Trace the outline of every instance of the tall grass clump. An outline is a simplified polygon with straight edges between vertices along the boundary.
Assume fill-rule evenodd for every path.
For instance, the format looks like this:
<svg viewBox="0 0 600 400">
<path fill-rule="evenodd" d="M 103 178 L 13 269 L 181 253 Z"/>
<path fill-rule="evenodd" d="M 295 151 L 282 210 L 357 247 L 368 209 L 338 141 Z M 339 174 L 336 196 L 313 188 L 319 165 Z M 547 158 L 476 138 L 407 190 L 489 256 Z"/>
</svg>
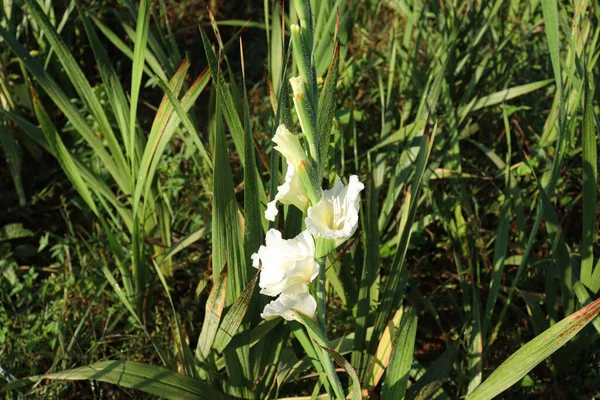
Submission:
<svg viewBox="0 0 600 400">
<path fill-rule="evenodd" d="M 490 399 L 511 390 L 546 395 L 562 392 L 556 384 L 576 361 L 595 356 L 600 328 L 600 263 L 597 249 L 598 135 L 597 69 L 600 9 L 592 2 L 520 1 L 417 3 L 401 1 L 263 1 L 264 24 L 237 20 L 218 22 L 209 11 L 197 37 L 207 64 L 202 73 L 188 82 L 191 63 L 178 48 L 164 1 L 123 2 L 131 18 L 118 21 L 128 41 L 81 4 L 74 8 L 93 54 L 107 102 L 101 100 L 48 12 L 35 0 L 24 0 L 22 13 L 38 27 L 58 67 L 51 70 L 23 44 L 10 23 L 0 24 L 0 37 L 29 79 L 34 122 L 20 114 L 3 89 L 3 126 L 17 130 L 53 156 L 81 200 L 82 210 L 111 253 L 96 262 L 136 328 L 143 332 L 163 366 L 117 358 L 21 379 L 12 379 L 3 392 L 18 395 L 28 384 L 46 379 L 103 381 L 166 398 L 360 398 L 407 399 L 443 398 Z M 158 172 L 176 139 L 193 146 L 194 180 L 206 195 L 205 222 L 173 241 L 178 207 Z M 183 297 L 174 288 L 177 256 L 202 239 L 211 262 L 196 292 L 208 291 L 194 300 L 203 318 L 189 321 L 176 303 Z M 257 61 L 238 31 L 225 38 L 223 28 L 241 26 L 265 34 L 267 71 L 260 105 L 250 101 L 249 71 Z M 107 49 L 108 42 L 129 60 L 128 82 L 121 79 Z M 141 118 L 146 92 L 159 89 L 162 96 L 149 121 Z M 18 137 L 3 130 L 3 147 L 8 158 L 17 154 Z M 581 213 L 577 234 L 563 222 L 564 213 Z M 21 203 L 25 204 L 17 163 L 10 169 Z M 148 320 L 161 316 L 169 320 L 169 331 L 158 331 Z M 85 147 L 91 156 L 81 159 L 74 143 Z"/>
</svg>

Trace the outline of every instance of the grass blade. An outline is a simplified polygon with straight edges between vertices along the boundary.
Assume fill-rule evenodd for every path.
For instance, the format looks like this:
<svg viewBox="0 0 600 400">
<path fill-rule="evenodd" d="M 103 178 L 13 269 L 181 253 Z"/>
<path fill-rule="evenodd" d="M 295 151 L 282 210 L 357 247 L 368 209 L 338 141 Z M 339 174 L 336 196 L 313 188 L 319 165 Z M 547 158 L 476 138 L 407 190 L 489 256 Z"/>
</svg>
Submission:
<svg viewBox="0 0 600 400">
<path fill-rule="evenodd" d="M 136 120 L 140 88 L 141 84 L 143 69 L 145 62 L 146 43 L 147 43 L 149 27 L 149 18 L 150 0 L 141 0 L 137 17 L 136 35 L 132 63 L 132 74 L 130 92 L 129 141 L 129 149 L 131 149 L 131 156 L 130 160 L 131 166 L 131 171 L 137 171 L 137 155 L 135 151 L 136 124 Z M 138 179 L 137 174 L 131 178 L 134 183 Z M 137 202 L 134 201 L 134 216 Z"/>
<path fill-rule="evenodd" d="M 35 381 L 44 379 L 59 380 L 96 380 L 113 384 L 128 388 L 140 390 L 150 394 L 173 400 L 181 398 L 203 400 L 226 400 L 225 396 L 199 379 L 188 377 L 171 370 L 160 367 L 147 365 L 130 361 L 104 361 L 87 366 L 45 375 L 36 376 L 28 378 Z"/>
<path fill-rule="evenodd" d="M 555 81 L 552 78 L 507 89 L 485 96 L 478 98 L 474 98 L 469 104 L 462 107 L 458 110 L 459 123 L 463 121 L 470 112 L 478 111 L 483 108 L 493 106 L 540 89 Z"/>
<path fill-rule="evenodd" d="M 207 358 L 213 345 L 217 332 L 225 304 L 227 285 L 228 281 L 226 268 L 219 273 L 219 275 L 214 279 L 212 288 L 206 304 L 204 320 L 198 341 L 196 351 L 197 358 L 202 361 Z"/>
<path fill-rule="evenodd" d="M 409 389 L 406 396 L 407 399 L 423 400 L 432 398 L 432 396 L 438 392 L 450 375 L 451 368 L 456 358 L 458 341 L 456 341 L 439 357 L 415 383 Z"/>
<path fill-rule="evenodd" d="M 61 110 L 73 125 L 77 132 L 81 135 L 94 151 L 95 154 L 101 159 L 104 166 L 115 180 L 123 192 L 127 194 L 131 192 L 131 188 L 129 179 L 117 165 L 115 161 L 107 151 L 94 131 L 90 128 L 85 119 L 76 108 L 57 82 L 47 74 L 40 63 L 29 55 L 29 51 L 22 46 L 11 33 L 0 26 L 0 35 L 15 54 L 23 63 L 44 91 Z"/>
<path fill-rule="evenodd" d="M 133 150 L 129 148 L 129 115 L 127 111 L 129 110 L 129 104 L 126 96 L 117 74 L 113 67 L 107 54 L 86 14 L 78 8 L 79 15 L 83 23 L 86 33 L 91 45 L 107 94 L 109 103 L 121 132 L 123 142 L 126 147 L 126 153 L 131 160 Z"/>
<path fill-rule="evenodd" d="M 220 354 L 225 349 L 237 332 L 248 309 L 257 280 L 259 275 L 257 274 L 248 284 L 244 290 L 223 318 L 215 337 L 213 346 Z"/>
<path fill-rule="evenodd" d="M 517 382 L 537 365 L 548 357 L 570 340 L 600 313 L 600 299 L 597 300 L 554 325 L 523 346 L 496 369 L 474 392 L 467 396 L 466 400 L 485 400 L 493 398 Z"/>
<path fill-rule="evenodd" d="M 594 257 L 593 248 L 595 232 L 596 214 L 598 183 L 597 147 L 594 110 L 593 108 L 594 90 L 586 76 L 584 80 L 584 117 L 582 133 L 583 175 L 583 186 L 582 199 L 583 203 L 582 218 L 582 245 L 581 249 L 582 253 L 581 266 L 581 282 L 588 287 L 595 293 L 600 289 L 600 267 L 593 271 L 593 265 Z"/>
<path fill-rule="evenodd" d="M 137 171 L 135 190 L 133 194 L 132 204 L 135 215 L 140 204 L 142 197 L 147 198 L 151 186 L 154 180 L 154 175 L 156 164 L 162 155 L 166 145 L 172 136 L 173 130 L 167 131 L 166 127 L 173 113 L 173 105 L 169 100 L 169 96 L 165 94 L 156 113 Z M 186 59 L 171 80 L 169 84 L 171 93 L 178 94 L 184 82 L 187 71 L 189 67 L 189 63 Z M 131 154 L 137 157 L 138 155 Z"/>
<path fill-rule="evenodd" d="M 404 399 L 413 357 L 417 326 L 417 317 L 415 311 L 411 308 L 403 317 L 401 323 L 394 341 L 393 348 L 389 364 L 387 368 L 382 390 L 382 400 Z"/>
<path fill-rule="evenodd" d="M 18 197 L 20 206 L 24 206 L 26 203 L 25 193 L 22 180 L 21 173 L 20 156 L 18 147 L 14 135 L 9 130 L 7 124 L 0 122 L 0 146 L 3 150 Z"/>
<path fill-rule="evenodd" d="M 328 156 L 331 131 L 336 103 L 336 89 L 339 67 L 339 43 L 335 46 L 335 50 L 327 76 L 325 79 L 321 93 L 319 97 L 319 106 L 317 118 L 317 123 L 319 139 L 321 143 L 321 154 L 320 158 L 325 165 Z"/>
<path fill-rule="evenodd" d="M 360 382 L 358 376 L 348 361 L 342 356 L 331 348 L 325 333 L 318 322 L 300 313 L 295 312 L 295 314 L 307 330 L 314 344 L 320 347 L 322 351 L 320 354 L 321 363 L 334 390 L 337 398 L 345 398 L 341 384 L 332 363 L 332 359 L 342 366 L 350 376 L 353 382 L 352 395 L 352 400 L 357 400 L 361 399 Z M 316 349 L 318 356 L 320 351 Z"/>
<path fill-rule="evenodd" d="M 228 285 L 226 305 L 231 305 L 239 296 L 248 281 L 248 270 L 243 256 L 244 252 L 238 213 L 238 206 L 235 195 L 231 169 L 228 159 L 225 141 L 225 134 L 222 125 L 218 100 L 217 109 L 213 116 L 216 120 L 216 131 L 214 157 L 215 166 L 213 178 L 213 185 L 214 189 L 212 215 L 212 244 L 213 248 L 212 263 L 214 273 L 218 274 L 227 264 L 229 271 L 230 281 Z"/>
<path fill-rule="evenodd" d="M 54 50 L 70 81 L 75 89 L 94 117 L 107 143 L 116 164 L 121 170 L 121 175 L 126 176 L 129 170 L 125 158 L 107 117 L 101 105 L 85 75 L 66 44 L 62 40 L 36 0 L 25 0 L 27 10 L 40 26 L 50 44 Z"/>
</svg>

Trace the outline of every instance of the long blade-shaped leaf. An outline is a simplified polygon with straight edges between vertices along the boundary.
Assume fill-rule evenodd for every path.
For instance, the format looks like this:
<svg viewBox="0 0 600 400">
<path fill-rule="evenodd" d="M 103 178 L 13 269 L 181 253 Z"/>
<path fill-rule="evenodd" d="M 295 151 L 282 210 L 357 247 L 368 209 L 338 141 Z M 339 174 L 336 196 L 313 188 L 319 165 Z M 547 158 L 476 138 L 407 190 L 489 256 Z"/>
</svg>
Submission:
<svg viewBox="0 0 600 400">
<path fill-rule="evenodd" d="M 161 87 L 167 96 L 179 119 L 188 132 L 199 151 L 201 156 L 212 170 L 213 166 L 213 162 L 201 141 L 200 141 L 198 133 L 184 109 L 181 103 L 174 94 L 164 82 L 158 81 Z"/>
<path fill-rule="evenodd" d="M 398 237 L 397 251 L 390 270 L 390 276 L 387 280 L 382 300 L 376 320 L 375 327 L 377 337 L 382 332 L 395 307 L 394 303 L 399 297 L 397 294 L 400 289 L 402 271 L 404 267 L 405 258 L 412 232 L 412 226 L 416 213 L 421 185 L 422 184 L 427 164 L 437 129 L 437 124 L 433 130 L 431 136 L 424 135 L 421 139 L 421 143 L 411 190 L 407 196 L 410 200 L 409 204 L 405 204 L 406 210 L 400 225 L 401 230 Z M 373 353 L 377 342 L 372 340 L 369 346 L 369 353 Z M 426 133 L 430 130 L 426 126 Z"/>
<path fill-rule="evenodd" d="M 0 35 L 15 54 L 22 62 L 46 93 L 61 110 L 73 125 L 76 130 L 87 142 L 104 165 L 124 193 L 129 194 L 131 189 L 129 180 L 123 169 L 119 168 L 114 160 L 104 147 L 101 141 L 87 123 L 85 119 L 71 102 L 69 98 L 62 89 L 59 84 L 46 73 L 39 61 L 31 57 L 28 52 L 16 39 L 12 34 L 0 26 Z"/>
<path fill-rule="evenodd" d="M 113 384 L 127 388 L 139 390 L 158 396 L 169 399 L 226 400 L 225 396 L 199 379 L 188 377 L 171 370 L 161 367 L 147 365 L 129 361 L 104 361 L 83 367 L 51 374 L 36 376 L 28 379 L 35 380 L 49 379 L 54 380 L 96 380 Z"/>
<path fill-rule="evenodd" d="M 471 394 L 467 396 L 467 400 L 485 400 L 493 398 L 517 382 L 537 365 L 552 354 L 571 339 L 598 315 L 600 314 L 600 298 L 559 322 L 523 346 L 503 363 Z"/>
<path fill-rule="evenodd" d="M 234 190 L 234 185 L 226 147 L 225 136 L 220 109 L 220 102 L 217 98 L 215 111 L 212 117 L 214 119 L 215 135 L 214 164 L 213 184 L 214 192 L 212 206 L 212 247 L 213 251 L 212 262 L 214 272 L 219 273 L 227 264 L 229 272 L 230 280 L 228 285 L 226 306 L 232 305 L 243 290 L 248 281 L 248 270 L 246 265 L 238 211 L 238 206 Z"/>
<path fill-rule="evenodd" d="M 339 365 L 343 367 L 350 376 L 353 384 L 352 399 L 356 400 L 361 398 L 361 392 L 359 379 L 354 369 L 344 357 L 330 347 L 326 334 L 318 323 L 311 318 L 295 311 L 295 314 L 299 320 L 306 328 L 314 344 L 320 347 L 322 351 L 320 355 L 321 363 L 338 398 L 345 398 L 338 376 L 333 368 L 332 359 L 336 361 Z M 315 349 L 319 352 L 318 348 Z"/>
<path fill-rule="evenodd" d="M 127 153 L 130 158 L 132 157 L 132 151 L 129 147 L 129 104 L 126 96 L 118 76 L 111 63 L 109 58 L 96 33 L 87 15 L 78 8 L 79 14 L 82 21 L 93 51 L 107 94 L 109 103 L 112 109 L 121 133 L 123 142 L 125 144 Z"/>
<path fill-rule="evenodd" d="M 555 81 L 552 79 L 548 79 L 544 80 L 506 89 L 483 97 L 473 99 L 471 103 L 462 107 L 458 111 L 458 117 L 461 122 L 465 119 L 468 113 L 476 111 L 486 107 L 493 106 L 540 89 Z"/>
<path fill-rule="evenodd" d="M 137 162 L 135 149 L 136 125 L 136 119 L 138 102 L 142 76 L 145 59 L 146 45 L 148 36 L 149 24 L 149 18 L 150 0 L 141 0 L 139 8 L 139 12 L 137 18 L 136 34 L 133 58 L 130 101 L 129 134 L 129 138 L 130 142 L 129 147 L 132 152 L 130 161 L 132 166 L 132 171 L 136 171 L 137 167 L 136 162 Z"/>
<path fill-rule="evenodd" d="M 249 104 L 247 94 L 245 70 L 245 61 L 243 51 L 242 42 L 240 39 L 240 48 L 242 64 L 243 90 L 244 126 L 244 145 L 245 153 L 244 176 L 244 244 L 246 261 L 249 266 L 252 262 L 251 257 L 254 252 L 256 252 L 263 240 L 263 210 L 260 204 L 260 190 L 258 180 L 260 175 L 256 161 L 254 145 L 254 138 L 251 125 L 250 118 Z M 256 297 L 251 300 L 252 304 L 250 306 L 254 321 L 258 320 L 259 314 L 256 308 L 260 297 Z"/>
<path fill-rule="evenodd" d="M 37 96 L 33 92 L 32 96 L 35 111 L 49 146 L 59 162 L 63 170 L 82 198 L 91 210 L 99 219 L 109 240 L 112 249 L 116 256 L 116 260 L 121 272 L 126 290 L 130 296 L 133 292 L 129 268 L 124 263 L 125 256 L 120 245 L 116 240 L 112 232 L 108 227 L 103 216 L 100 212 L 89 188 L 82 178 L 81 174 L 59 135 L 42 105 Z"/>
<path fill-rule="evenodd" d="M 215 279 L 209 296 L 206 304 L 205 311 L 204 321 L 197 345 L 196 351 L 196 355 L 200 360 L 204 360 L 208 356 L 216 335 L 219 325 L 222 313 L 225 305 L 227 282 L 227 271 L 225 268 Z"/>
<path fill-rule="evenodd" d="M 132 202 L 135 216 L 135 214 L 143 194 L 147 195 L 154 179 L 153 160 L 158 159 L 162 156 L 162 152 L 173 132 L 168 132 L 165 128 L 173 112 L 173 106 L 169 100 L 169 97 L 165 94 L 158 109 L 140 162 L 136 179 L 136 184 Z M 172 93 L 178 94 L 184 82 L 186 73 L 189 67 L 189 62 L 185 59 L 169 84 Z"/>
<path fill-rule="evenodd" d="M 0 147 L 3 151 L 16 189 L 19 200 L 19 204 L 24 207 L 26 200 L 21 175 L 21 171 L 19 151 L 14 135 L 9 130 L 7 126 L 4 122 L 0 122 Z"/>
<path fill-rule="evenodd" d="M 319 106 L 317 120 L 319 140 L 321 141 L 321 154 L 320 156 L 323 164 L 326 164 L 329 148 L 331 127 L 333 120 L 336 102 L 336 89 L 339 65 L 339 42 L 335 48 L 335 49 L 335 50 L 327 76 L 325 80 L 319 100 Z"/>
<path fill-rule="evenodd" d="M 428 367 L 426 371 L 409 389 L 406 395 L 407 399 L 423 400 L 427 399 L 431 399 L 433 395 L 439 391 L 443 384 L 449 377 L 452 366 L 456 358 L 456 353 L 459 342 L 455 341 L 431 366 Z"/>
<path fill-rule="evenodd" d="M 222 320 L 216 335 L 213 346 L 218 352 L 222 352 L 229 343 L 237 332 L 248 309 L 253 292 L 258 278 L 258 273 L 248 284 L 245 289 L 234 303 Z"/>
<path fill-rule="evenodd" d="M 596 232 L 595 226 L 597 201 L 598 183 L 597 147 L 594 110 L 593 105 L 594 91 L 587 78 L 584 81 L 584 90 L 585 94 L 584 101 L 584 117 L 582 135 L 583 169 L 583 194 L 582 199 L 583 203 L 582 228 L 583 228 L 582 239 L 581 280 L 583 284 L 589 287 L 593 292 L 597 292 L 600 287 L 600 267 L 592 274 L 594 257 L 593 250 L 594 237 Z"/>
<path fill-rule="evenodd" d="M 66 44 L 62 40 L 37 1 L 33 0 L 25 0 L 28 11 L 40 26 L 40 28 L 44 33 L 69 77 L 75 89 L 94 117 L 101 131 L 105 138 L 117 166 L 122 169 L 122 175 L 127 176 L 129 170 L 125 158 L 107 117 L 99 101 L 85 75 Z"/>
<path fill-rule="evenodd" d="M 214 84 L 217 88 L 218 98 L 223 115 L 231 133 L 234 145 L 242 164 L 245 165 L 245 159 L 246 155 L 244 138 L 245 138 L 244 128 L 237 110 L 235 104 L 232 94 L 219 67 L 218 59 L 205 32 L 201 29 L 201 34 L 205 52 L 212 75 Z M 261 203 L 266 204 L 266 194 L 260 176 L 257 176 L 258 193 Z M 258 175 L 258 171 L 255 173 Z"/>
<path fill-rule="evenodd" d="M 394 341 L 394 346 L 383 384 L 382 400 L 388 400 L 403 399 L 406 392 L 406 388 L 413 357 L 417 326 L 417 317 L 413 309 L 403 316 L 397 335 Z"/>
<path fill-rule="evenodd" d="M 71 155 L 77 169 L 88 186 L 93 189 L 96 194 L 101 196 L 107 200 L 115 208 L 122 218 L 130 232 L 132 228 L 132 218 L 130 209 L 122 206 L 116 196 L 103 180 L 102 180 L 77 158 Z M 41 129 L 31 123 L 13 112 L 7 112 L 0 109 L 0 114 L 4 115 L 18 125 L 21 130 L 32 140 L 55 157 L 56 155 L 49 145 Z"/>
</svg>

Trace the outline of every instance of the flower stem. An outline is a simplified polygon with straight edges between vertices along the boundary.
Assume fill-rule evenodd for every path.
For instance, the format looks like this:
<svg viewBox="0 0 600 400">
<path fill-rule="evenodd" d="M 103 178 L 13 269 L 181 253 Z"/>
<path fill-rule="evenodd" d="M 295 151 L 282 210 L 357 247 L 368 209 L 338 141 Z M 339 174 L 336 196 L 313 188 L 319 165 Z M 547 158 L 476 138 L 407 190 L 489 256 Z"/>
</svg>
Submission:
<svg viewBox="0 0 600 400">
<path fill-rule="evenodd" d="M 317 259 L 319 266 L 319 273 L 317 277 L 316 297 L 317 303 L 317 315 L 318 321 L 325 332 L 326 326 L 326 296 L 325 292 L 326 270 L 326 255 Z"/>
</svg>

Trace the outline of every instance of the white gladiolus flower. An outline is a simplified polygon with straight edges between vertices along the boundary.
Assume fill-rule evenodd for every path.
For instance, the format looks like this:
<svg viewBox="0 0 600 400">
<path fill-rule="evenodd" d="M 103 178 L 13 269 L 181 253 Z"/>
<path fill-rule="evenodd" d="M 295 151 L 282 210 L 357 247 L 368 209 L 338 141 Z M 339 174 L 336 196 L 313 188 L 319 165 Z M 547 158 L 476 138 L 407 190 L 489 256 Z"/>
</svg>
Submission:
<svg viewBox="0 0 600 400">
<path fill-rule="evenodd" d="M 310 293 L 306 284 L 295 284 L 285 289 L 277 299 L 266 305 L 261 316 L 264 319 L 280 316 L 289 321 L 297 319 L 293 312 L 294 310 L 313 318 L 315 316 L 317 305 L 316 301 Z"/>
<path fill-rule="evenodd" d="M 354 234 L 358 226 L 358 217 L 360 201 L 360 192 L 364 189 L 364 185 L 358 180 L 358 176 L 352 175 L 349 180 L 348 185 L 343 185 L 339 179 L 331 189 L 323 191 L 323 195 L 320 201 L 315 205 L 308 208 L 307 215 L 305 222 L 307 229 L 313 236 L 324 238 L 333 239 L 337 247 Z"/>
<path fill-rule="evenodd" d="M 283 204 L 293 204 L 299 209 L 304 212 L 309 203 L 309 199 L 305 187 L 292 164 L 287 160 L 287 171 L 284 184 L 277 187 L 277 193 L 274 199 L 267 204 L 267 208 L 264 215 L 267 220 L 274 221 L 278 213 L 277 206 L 276 207 L 277 201 Z"/>
<path fill-rule="evenodd" d="M 275 134 L 271 140 L 278 145 L 273 148 L 280 152 L 294 167 L 297 170 L 300 165 L 304 164 L 308 164 L 306 153 L 303 148 L 298 137 L 292 133 L 281 123 L 277 129 Z"/>
<path fill-rule="evenodd" d="M 259 282 L 260 293 L 271 296 L 276 296 L 286 290 L 293 285 L 302 284 L 307 285 L 317 277 L 319 269 L 318 264 L 315 260 L 315 246 L 314 239 L 307 231 L 303 231 L 293 239 L 283 240 L 281 233 L 275 229 L 270 229 L 266 236 L 266 246 L 260 246 L 258 252 L 252 255 L 253 266 L 257 268 L 262 264 Z"/>
</svg>

